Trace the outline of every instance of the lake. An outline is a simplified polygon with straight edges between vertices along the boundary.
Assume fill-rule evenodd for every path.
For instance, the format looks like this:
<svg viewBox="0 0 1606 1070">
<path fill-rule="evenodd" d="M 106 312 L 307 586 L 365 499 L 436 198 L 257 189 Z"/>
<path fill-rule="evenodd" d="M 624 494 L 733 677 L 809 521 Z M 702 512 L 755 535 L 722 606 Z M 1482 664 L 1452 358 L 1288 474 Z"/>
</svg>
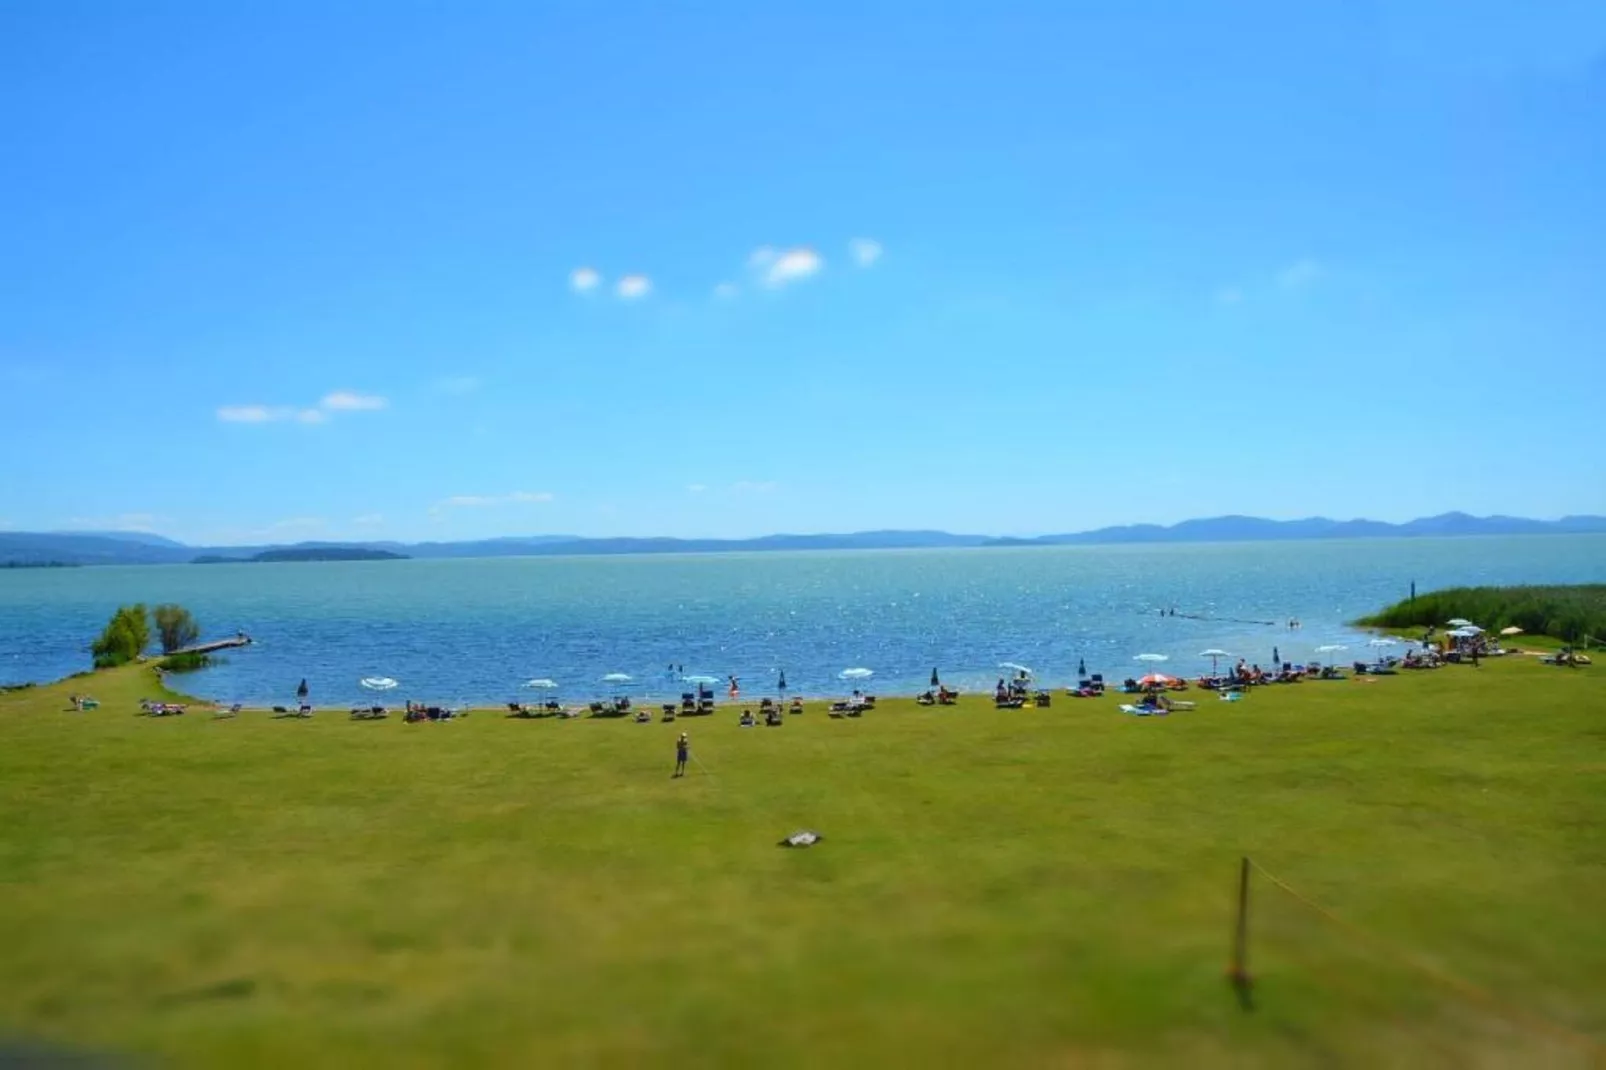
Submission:
<svg viewBox="0 0 1606 1070">
<path fill-rule="evenodd" d="M 792 691 L 814 696 L 843 692 L 840 671 L 855 666 L 875 671 L 865 690 L 892 694 L 922 690 L 935 666 L 946 683 L 968 690 L 990 688 L 1005 661 L 1032 666 L 1046 685 L 1073 682 L 1079 660 L 1115 681 L 1138 672 L 1137 653 L 1167 654 L 1164 670 L 1192 675 L 1209 666 L 1197 652 L 1215 646 L 1268 665 L 1275 646 L 1286 660 L 1308 660 L 1320 644 L 1348 643 L 1348 658 L 1366 655 L 1365 639 L 1344 623 L 1418 589 L 1467 584 L 1606 582 L 1606 534 L 1264 543 L 429 560 L 378 562 L 103 567 L 0 571 L 0 683 L 53 679 L 89 666 L 88 644 L 121 602 L 179 602 L 194 611 L 208 639 L 245 631 L 258 642 L 183 680 L 185 691 L 226 701 L 287 703 L 304 677 L 317 704 L 343 704 L 371 697 L 356 684 L 362 676 L 392 676 L 404 685 L 389 698 L 490 703 L 537 696 L 518 685 L 537 676 L 557 680 L 562 699 L 593 698 L 620 691 L 647 698 L 681 693 L 678 673 L 739 677 L 747 695 L 772 693 L 782 668 Z M 616 687 L 601 680 L 606 673 L 629 673 L 634 682 Z"/>
</svg>

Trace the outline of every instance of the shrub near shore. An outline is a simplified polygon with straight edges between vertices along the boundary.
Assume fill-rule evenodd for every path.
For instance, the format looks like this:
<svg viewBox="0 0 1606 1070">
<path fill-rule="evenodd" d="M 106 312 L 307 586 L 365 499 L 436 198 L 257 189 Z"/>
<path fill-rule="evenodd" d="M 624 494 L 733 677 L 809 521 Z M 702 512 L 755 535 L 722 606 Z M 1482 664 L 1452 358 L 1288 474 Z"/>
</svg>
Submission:
<svg viewBox="0 0 1606 1070">
<path fill-rule="evenodd" d="M 1356 622 L 1363 626 L 1397 629 L 1442 627 L 1452 619 L 1469 619 L 1492 633 L 1514 625 L 1528 635 L 1546 636 L 1566 642 L 1581 643 L 1588 637 L 1598 642 L 1606 635 L 1606 585 L 1462 587 L 1426 593 L 1395 604 Z"/>
</svg>

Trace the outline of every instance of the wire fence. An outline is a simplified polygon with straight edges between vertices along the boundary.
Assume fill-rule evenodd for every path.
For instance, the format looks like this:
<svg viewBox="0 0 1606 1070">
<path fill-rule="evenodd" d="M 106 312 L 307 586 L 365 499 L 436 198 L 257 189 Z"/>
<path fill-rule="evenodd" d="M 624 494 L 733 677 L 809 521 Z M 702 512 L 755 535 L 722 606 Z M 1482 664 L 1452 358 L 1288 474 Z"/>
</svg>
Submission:
<svg viewBox="0 0 1606 1070">
<path fill-rule="evenodd" d="M 1507 1052 L 1500 1064 L 1606 1067 L 1606 1042 L 1512 1001 L 1429 960 L 1422 954 L 1355 924 L 1248 857 L 1241 861 L 1238 907 L 1229 977 L 1246 1009 L 1271 998 L 1273 984 L 1285 995 L 1310 998 L 1335 997 L 1355 1013 L 1365 1014 L 1379 1032 L 1398 1038 L 1407 1037 L 1435 1062 L 1465 1064 L 1471 1052 Z M 1275 897 L 1258 893 L 1260 887 L 1275 892 Z"/>
</svg>

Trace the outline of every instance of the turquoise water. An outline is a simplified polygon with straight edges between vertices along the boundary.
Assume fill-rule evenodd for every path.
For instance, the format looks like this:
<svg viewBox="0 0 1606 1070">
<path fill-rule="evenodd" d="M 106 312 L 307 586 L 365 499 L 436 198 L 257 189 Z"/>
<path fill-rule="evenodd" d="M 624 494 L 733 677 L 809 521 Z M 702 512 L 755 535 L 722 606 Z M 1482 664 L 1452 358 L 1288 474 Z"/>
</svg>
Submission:
<svg viewBox="0 0 1606 1070">
<path fill-rule="evenodd" d="M 839 671 L 854 666 L 875 670 L 866 690 L 902 694 L 924 689 L 934 665 L 947 683 L 969 689 L 991 687 L 1004 660 L 1032 666 L 1049 685 L 1073 681 L 1078 661 L 1117 680 L 1143 667 L 1132 657 L 1147 652 L 1170 655 L 1165 670 L 1192 674 L 1209 665 L 1196 652 L 1215 646 L 1269 665 L 1274 645 L 1287 660 L 1303 660 L 1324 643 L 1350 643 L 1352 656 L 1364 655 L 1364 642 L 1343 622 L 1406 595 L 1413 578 L 1420 590 L 1465 583 L 1606 582 L 1606 535 L 1231 544 L 176 566 L 0 571 L 0 682 L 53 679 L 88 666 L 87 645 L 118 603 L 175 601 L 192 608 L 209 638 L 247 631 L 258 643 L 185 680 L 185 689 L 211 698 L 256 703 L 287 701 L 305 676 L 315 703 L 338 704 L 369 697 L 356 683 L 362 676 L 389 676 L 404 684 L 389 697 L 491 703 L 532 696 L 517 685 L 536 676 L 557 680 L 562 698 L 591 698 L 620 690 L 652 698 L 684 690 L 665 670 L 672 662 L 689 674 L 738 675 L 747 694 L 770 693 L 783 667 L 791 690 L 816 695 L 842 692 Z M 600 680 L 613 671 L 632 675 L 635 682 L 619 689 Z M 1171 607 L 1209 620 L 1159 615 Z"/>
</svg>

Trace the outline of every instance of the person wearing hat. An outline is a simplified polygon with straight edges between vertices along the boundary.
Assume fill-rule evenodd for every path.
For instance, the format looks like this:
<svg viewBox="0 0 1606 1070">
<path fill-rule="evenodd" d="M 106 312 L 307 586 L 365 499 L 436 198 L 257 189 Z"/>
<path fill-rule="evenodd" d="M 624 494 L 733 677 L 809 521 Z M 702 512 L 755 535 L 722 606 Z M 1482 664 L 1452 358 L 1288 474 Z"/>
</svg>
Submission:
<svg viewBox="0 0 1606 1070">
<path fill-rule="evenodd" d="M 687 763 L 689 759 L 689 738 L 687 733 L 681 732 L 677 740 L 676 747 L 676 763 L 674 777 L 683 777 L 686 771 Z"/>
</svg>

